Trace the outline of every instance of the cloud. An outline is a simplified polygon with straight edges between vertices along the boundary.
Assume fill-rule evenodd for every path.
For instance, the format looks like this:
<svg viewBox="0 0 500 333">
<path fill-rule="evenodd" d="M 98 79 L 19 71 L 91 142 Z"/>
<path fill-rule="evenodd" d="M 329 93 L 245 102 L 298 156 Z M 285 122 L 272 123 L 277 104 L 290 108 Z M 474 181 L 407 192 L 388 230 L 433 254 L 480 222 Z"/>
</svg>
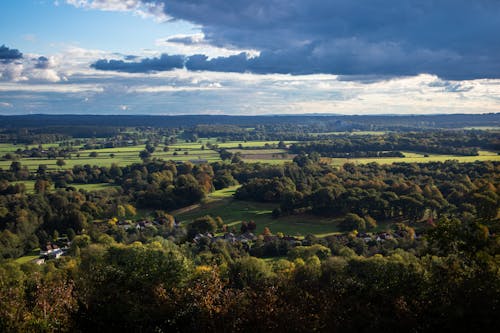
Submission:
<svg viewBox="0 0 500 333">
<path fill-rule="evenodd" d="M 40 69 L 47 69 L 50 67 L 50 63 L 49 58 L 48 58 L 44 56 L 41 56 L 34 60 L 36 61 L 35 68 Z"/>
<path fill-rule="evenodd" d="M 130 61 L 101 59 L 91 65 L 91 67 L 100 70 L 108 70 L 135 73 L 159 71 L 166 71 L 178 68 L 183 68 L 185 59 L 185 56 L 175 55 L 172 56 L 164 54 L 159 57 L 143 59 L 137 62 Z"/>
<path fill-rule="evenodd" d="M 465 84 L 461 82 L 454 82 L 439 80 L 437 80 L 432 82 L 427 86 L 432 87 L 442 88 L 444 92 L 453 92 L 458 93 L 471 91 L 474 87 L 473 85 L 469 84 Z"/>
<path fill-rule="evenodd" d="M 100 93 L 104 91 L 104 90 L 100 85 L 96 84 L 31 84 L 9 83 L 0 84 L 0 92 L 5 92 L 9 93 L 16 92 L 48 93 L 78 93 L 87 92 Z"/>
<path fill-rule="evenodd" d="M 481 79 L 462 81 L 443 79 L 430 74 L 402 76 L 376 74 L 352 75 L 314 74 L 307 65 L 303 74 L 298 70 L 292 75 L 286 70 L 297 61 L 307 61 L 313 67 L 314 60 L 304 60 L 300 56 L 285 58 L 286 51 L 262 51 L 259 57 L 242 52 L 229 56 L 210 57 L 205 54 L 151 56 L 144 58 L 148 53 L 135 56 L 78 48 L 69 48 L 64 51 L 50 55 L 29 54 L 8 64 L 0 64 L 0 74 L 4 68 L 10 71 L 9 77 L 0 77 L 0 102 L 13 105 L 0 107 L 0 113 L 92 113 L 99 114 L 125 112 L 132 114 L 200 114 L 205 113 L 242 114 L 329 113 L 354 114 L 364 114 L 469 113 L 497 112 L 500 107 L 500 79 Z M 110 60 L 101 60 L 102 71 L 88 66 L 97 59 L 114 59 L 119 63 L 115 64 Z M 351 40 L 342 43 L 352 44 L 356 42 Z"/>
<path fill-rule="evenodd" d="M 175 35 L 169 37 L 165 39 L 165 42 L 168 43 L 180 44 L 187 45 L 206 44 L 205 39 L 204 41 L 204 36 L 201 32 L 196 34 L 186 35 L 185 34 Z"/>
<path fill-rule="evenodd" d="M 186 55 L 205 54 L 208 58 L 225 57 L 245 53 L 254 56 L 260 55 L 257 50 L 249 49 L 242 49 L 229 45 L 222 47 L 211 45 L 205 38 L 204 33 L 196 33 L 194 34 L 178 34 L 159 39 L 156 41 L 156 45 L 166 51 L 165 53 L 173 53 Z"/>
<path fill-rule="evenodd" d="M 142 17 L 154 17 L 160 22 L 168 19 L 163 10 L 163 3 L 155 1 L 125 0 L 66 0 L 66 3 L 79 8 L 92 9 L 107 11 L 131 12 Z"/>
<path fill-rule="evenodd" d="M 19 50 L 15 49 L 11 49 L 5 45 L 1 45 L 3 46 L 0 46 L 0 63 L 10 63 L 16 60 L 22 59 L 23 55 Z"/>
<path fill-rule="evenodd" d="M 36 56 L 27 55 L 26 57 L 19 58 L 14 61 L 0 61 L 0 81 L 21 82 L 21 81 L 32 82 L 58 82 L 62 80 L 66 80 L 66 78 L 57 72 L 57 62 L 54 57 Z M 17 49 L 16 52 L 11 52 L 11 58 L 15 56 L 19 57 L 20 52 Z"/>
<path fill-rule="evenodd" d="M 163 10 L 163 16 L 188 21 L 201 27 L 206 42 L 215 47 L 245 50 L 258 50 L 261 54 L 254 59 L 246 59 L 238 54 L 196 65 L 224 70 L 223 65 L 227 65 L 228 71 L 264 73 L 326 73 L 342 75 L 376 75 L 401 76 L 428 73 L 449 79 L 500 78 L 500 36 L 500 2 L 496 0 L 446 0 L 432 1 L 410 0 L 286 0 L 238 0 L 230 1 L 208 0 L 134 0 L 124 1 L 112 0 L 74 1 L 89 7 L 133 11 L 142 6 Z M 175 38 L 172 42 L 186 45 L 197 43 L 191 38 Z"/>
<path fill-rule="evenodd" d="M 4 102 L 0 102 L 0 108 L 11 108 L 14 106 L 10 103 Z"/>
</svg>

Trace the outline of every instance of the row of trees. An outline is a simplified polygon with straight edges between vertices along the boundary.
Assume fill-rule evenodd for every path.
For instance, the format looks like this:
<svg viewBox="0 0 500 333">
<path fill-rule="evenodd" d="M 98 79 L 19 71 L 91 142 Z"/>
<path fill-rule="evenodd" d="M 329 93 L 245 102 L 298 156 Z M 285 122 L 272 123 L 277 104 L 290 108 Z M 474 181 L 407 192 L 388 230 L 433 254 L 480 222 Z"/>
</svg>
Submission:
<svg viewBox="0 0 500 333">
<path fill-rule="evenodd" d="M 406 151 L 415 151 L 429 153 L 460 155 L 468 155 L 477 156 L 479 148 L 496 150 L 500 147 L 497 136 L 493 133 L 485 132 L 461 131 L 426 131 L 424 132 L 414 132 L 392 133 L 381 135 L 347 136 L 332 136 L 324 140 L 309 141 L 305 143 L 296 143 L 291 145 L 290 150 L 293 153 L 298 154 L 302 152 L 309 153 L 316 152 L 326 157 L 374 157 L 379 156 L 384 157 L 384 153 L 390 156 L 397 156 L 397 152 Z"/>
</svg>

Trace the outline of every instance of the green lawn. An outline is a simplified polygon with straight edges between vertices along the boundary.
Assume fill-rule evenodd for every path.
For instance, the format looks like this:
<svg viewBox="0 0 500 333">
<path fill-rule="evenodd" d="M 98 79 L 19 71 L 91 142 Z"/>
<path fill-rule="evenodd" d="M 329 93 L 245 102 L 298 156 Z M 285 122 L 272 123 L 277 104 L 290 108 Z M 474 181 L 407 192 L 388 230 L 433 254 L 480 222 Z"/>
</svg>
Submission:
<svg viewBox="0 0 500 333">
<path fill-rule="evenodd" d="M 78 189 L 82 189 L 89 192 L 94 191 L 104 190 L 116 188 L 120 188 L 120 186 L 112 184 L 107 183 L 87 184 L 76 184 L 72 183 L 74 184 L 68 184 L 68 186 L 72 186 Z"/>
<path fill-rule="evenodd" d="M 215 191 L 209 194 L 209 198 L 229 198 L 233 196 L 233 195 L 236 191 L 241 185 L 236 185 L 234 186 L 229 187 L 219 190 Z"/>
<path fill-rule="evenodd" d="M 30 262 L 40 257 L 39 256 L 40 249 L 38 248 L 31 251 L 25 255 L 14 260 L 16 262 L 20 264 L 22 264 Z"/>
<path fill-rule="evenodd" d="M 310 215 L 290 216 L 273 219 L 271 214 L 273 209 L 277 207 L 277 204 L 261 203 L 246 201 L 242 201 L 229 198 L 210 201 L 184 213 L 175 215 L 177 219 L 184 223 L 188 223 L 199 216 L 210 215 L 214 217 L 220 216 L 228 226 L 233 226 L 238 230 L 242 221 L 247 221 L 254 220 L 257 224 L 257 233 L 261 233 L 265 227 L 269 227 L 273 233 L 282 232 L 287 235 L 302 236 L 309 234 L 313 234 L 317 236 L 324 236 L 339 232 L 337 225 L 337 221 L 327 218 L 322 218 Z"/>
</svg>

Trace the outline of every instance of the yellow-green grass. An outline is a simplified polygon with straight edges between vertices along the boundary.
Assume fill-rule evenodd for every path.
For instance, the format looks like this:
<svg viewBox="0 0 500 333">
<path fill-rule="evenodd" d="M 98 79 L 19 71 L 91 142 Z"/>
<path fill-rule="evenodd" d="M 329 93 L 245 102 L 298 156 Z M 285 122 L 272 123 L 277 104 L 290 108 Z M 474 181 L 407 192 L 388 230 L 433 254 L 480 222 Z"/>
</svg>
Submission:
<svg viewBox="0 0 500 333">
<path fill-rule="evenodd" d="M 286 149 L 230 149 L 229 151 L 233 153 L 240 153 L 242 157 L 243 161 L 250 163 L 260 163 L 281 164 L 288 161 L 291 161 L 295 155 L 293 154 L 288 154 Z"/>
<path fill-rule="evenodd" d="M 47 165 L 48 170 L 70 169 L 77 165 L 85 165 L 110 167 L 113 164 L 123 166 L 141 162 L 139 155 L 139 151 L 117 151 L 113 152 L 114 156 L 110 157 L 108 152 L 104 153 L 100 150 L 92 150 L 98 153 L 98 157 L 88 157 L 89 152 L 80 153 L 80 158 L 73 154 L 71 158 L 64 159 L 65 165 L 61 167 L 57 166 L 57 159 L 35 158 L 23 158 L 19 160 L 22 166 L 26 166 L 31 171 L 36 171 L 41 164 Z M 195 151 L 189 151 L 187 156 L 183 151 L 177 152 L 177 156 L 174 156 L 172 151 L 166 152 L 161 151 L 153 153 L 153 157 L 161 158 L 165 160 L 184 161 L 203 159 L 210 161 L 215 161 L 220 160 L 219 154 L 210 150 L 197 150 Z M 5 170 L 9 168 L 12 162 L 11 160 L 0 161 L 0 168 Z"/>
<path fill-rule="evenodd" d="M 249 155 L 270 154 L 277 154 L 288 153 L 288 151 L 284 149 L 274 149 L 270 148 L 272 149 L 228 149 L 228 151 L 234 154 L 235 153 L 239 153 L 243 155 Z"/>
<path fill-rule="evenodd" d="M 94 191 L 104 190 L 113 189 L 119 188 L 120 186 L 112 184 L 107 183 L 87 184 L 79 184 L 72 183 L 67 185 L 70 186 L 74 187 L 78 189 L 82 189 L 89 192 Z"/>
<path fill-rule="evenodd" d="M 77 189 L 83 189 L 90 192 L 91 191 L 105 190 L 114 188 L 118 188 L 119 186 L 112 184 L 107 183 L 87 184 L 81 184 L 71 183 L 66 185 L 74 187 Z M 27 194 L 28 193 L 34 193 L 34 189 L 35 181 L 33 180 L 22 180 L 24 181 L 19 181 L 13 182 L 14 184 L 19 183 L 23 183 L 25 186 Z M 49 190 L 53 190 L 54 186 L 52 185 Z"/>
<path fill-rule="evenodd" d="M 110 167 L 114 163 L 121 166 L 141 162 L 138 154 L 118 154 L 113 158 L 102 155 L 94 158 L 86 156 L 82 156 L 78 157 L 74 156 L 70 159 L 64 159 L 65 165 L 62 167 L 57 166 L 57 159 L 33 158 L 23 158 L 19 160 L 22 166 L 27 166 L 30 171 L 36 171 L 39 165 L 43 164 L 47 166 L 48 170 L 70 169 L 77 165 L 93 165 Z M 0 168 L 7 169 L 11 166 L 12 161 L 0 161 Z"/>
<path fill-rule="evenodd" d="M 202 139 L 201 142 L 191 143 L 193 142 L 178 142 L 172 145 L 168 145 L 170 149 L 177 149 L 175 148 L 184 149 L 200 149 L 202 145 L 206 145 L 209 141 L 212 144 L 216 145 L 220 148 L 239 148 L 239 145 L 246 148 L 256 148 L 265 147 L 266 144 L 273 145 L 277 145 L 280 141 L 240 141 L 218 142 L 212 139 Z M 297 141 L 285 141 L 286 144 L 293 143 Z"/>
<path fill-rule="evenodd" d="M 34 261 L 34 260 L 39 258 L 39 255 L 28 255 L 20 257 L 16 259 L 15 258 L 15 262 L 19 264 L 23 264 L 28 263 Z"/>
<path fill-rule="evenodd" d="M 20 264 L 24 264 L 30 262 L 31 262 L 36 259 L 39 258 L 39 253 L 40 249 L 38 248 L 36 249 L 34 249 L 25 255 L 14 260 L 16 263 Z"/>
<path fill-rule="evenodd" d="M 17 145 L 5 143 L 0 143 L 0 154 L 3 155 L 10 152 L 14 152 L 18 149 L 24 149 L 24 145 Z"/>
<path fill-rule="evenodd" d="M 128 153 L 137 152 L 137 154 L 141 151 L 145 149 L 145 145 L 138 145 L 134 146 L 120 147 L 108 148 L 96 149 L 82 150 L 78 152 L 82 155 L 82 156 L 86 154 L 87 155 L 91 153 L 92 152 L 96 152 L 99 154 L 108 154 L 113 153 L 117 154 L 122 153 Z"/>
<path fill-rule="evenodd" d="M 478 156 L 443 155 L 418 153 L 414 152 L 402 152 L 406 156 L 401 158 L 395 157 L 352 158 L 351 159 L 343 158 L 324 158 L 323 160 L 331 164 L 340 166 L 346 163 L 365 164 L 375 162 L 381 164 L 389 164 L 402 162 L 407 163 L 443 162 L 449 160 L 456 160 L 462 163 L 480 161 L 500 161 L 500 156 L 498 153 L 490 151 L 480 151 Z"/>
<path fill-rule="evenodd" d="M 168 146 L 170 150 L 181 149 L 201 149 L 201 146 L 206 144 L 206 142 L 201 143 L 197 142 L 193 143 L 189 142 L 179 142 L 174 144 L 168 145 Z M 215 141 L 211 142 L 215 144 Z"/>
<path fill-rule="evenodd" d="M 191 210 L 176 215 L 176 218 L 183 223 L 189 223 L 194 219 L 201 216 L 208 215 L 215 217 L 220 216 L 226 224 L 239 230 L 240 225 L 242 221 L 255 221 L 257 225 L 256 233 L 261 233 L 266 226 L 274 233 L 281 232 L 287 235 L 302 236 L 309 234 L 313 234 L 317 236 L 324 236 L 340 232 L 337 227 L 339 221 L 329 218 L 322 218 L 310 215 L 302 215 L 281 217 L 277 219 L 272 218 L 272 210 L 278 206 L 277 204 L 261 203 L 246 201 L 242 201 L 229 198 L 225 199 L 210 201 Z"/>
<path fill-rule="evenodd" d="M 140 162 L 139 152 L 144 149 L 144 145 L 139 145 L 135 146 L 99 149 L 78 151 L 71 154 L 71 158 L 64 158 L 65 165 L 61 168 L 56 164 L 58 159 L 36 158 L 21 158 L 20 161 L 22 166 L 27 166 L 30 171 L 36 171 L 39 165 L 43 164 L 46 165 L 49 170 L 68 169 L 72 168 L 76 165 L 87 165 L 110 166 L 114 163 L 122 166 Z M 0 145 L 0 154 L 8 152 L 12 152 L 17 149 L 15 145 L 2 144 L 4 145 Z M 0 168 L 8 169 L 13 161 L 7 160 L 5 161 L 0 161 Z M 97 152 L 97 157 L 92 157 L 88 156 L 93 152 Z M 113 158 L 109 154 L 114 154 Z"/>
<path fill-rule="evenodd" d="M 351 135 L 355 136 L 370 135 L 383 135 L 389 133 L 389 131 L 355 131 L 351 132 L 345 131 L 331 131 L 333 132 L 329 132 L 309 133 L 314 136 L 325 135 Z"/>
<path fill-rule="evenodd" d="M 248 158 L 243 158 L 243 161 L 247 163 L 255 163 L 268 164 L 277 165 L 284 164 L 285 162 L 289 162 L 293 159 L 292 158 L 282 159 L 273 159 L 275 158 L 266 159 L 258 158 L 260 159 Z"/>
<path fill-rule="evenodd" d="M 230 141 L 232 142 L 218 143 L 216 144 L 221 148 L 240 148 L 241 143 L 241 147 L 248 148 L 257 148 L 264 147 L 267 145 L 265 144 L 272 145 L 278 145 L 279 141 L 246 141 L 248 142 L 240 141 Z M 289 144 L 294 143 L 297 141 L 284 141 L 285 144 Z"/>
<path fill-rule="evenodd" d="M 229 187 L 219 190 L 213 192 L 209 194 L 209 197 L 212 198 L 228 198 L 233 196 L 233 195 L 236 191 L 241 185 L 236 185 Z"/>
</svg>

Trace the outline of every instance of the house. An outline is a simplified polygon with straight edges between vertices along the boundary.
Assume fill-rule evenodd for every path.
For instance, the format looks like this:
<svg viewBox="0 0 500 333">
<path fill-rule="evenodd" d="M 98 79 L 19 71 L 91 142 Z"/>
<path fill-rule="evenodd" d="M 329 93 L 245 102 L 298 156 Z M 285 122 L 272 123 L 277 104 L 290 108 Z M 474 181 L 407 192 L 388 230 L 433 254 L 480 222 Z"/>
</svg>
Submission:
<svg viewBox="0 0 500 333">
<path fill-rule="evenodd" d="M 122 229 L 127 230 L 132 227 L 129 222 L 123 221 L 119 221 L 117 224 L 118 227 Z"/>
<path fill-rule="evenodd" d="M 207 239 L 211 242 L 215 240 L 213 235 L 212 234 L 207 232 L 208 233 L 203 234 L 199 233 L 193 238 L 193 241 L 196 243 L 203 239 Z"/>
<path fill-rule="evenodd" d="M 249 242 L 254 241 L 258 238 L 252 233 L 247 231 L 236 238 L 237 241 L 244 242 Z"/>
<path fill-rule="evenodd" d="M 33 262 L 34 263 L 38 265 L 41 265 L 45 263 L 45 259 L 43 258 L 36 258 L 38 259 L 34 259 Z"/>
<path fill-rule="evenodd" d="M 136 229 L 140 230 L 144 229 L 148 227 L 152 227 L 154 225 L 153 222 L 143 220 L 145 221 L 140 221 L 136 223 Z"/>
<path fill-rule="evenodd" d="M 48 243 L 45 248 L 45 249 L 40 251 L 40 258 L 38 259 L 57 259 L 59 258 L 65 253 L 63 249 L 61 249 L 58 245 L 54 244 Z M 68 249 L 67 245 L 64 249 Z"/>
</svg>

